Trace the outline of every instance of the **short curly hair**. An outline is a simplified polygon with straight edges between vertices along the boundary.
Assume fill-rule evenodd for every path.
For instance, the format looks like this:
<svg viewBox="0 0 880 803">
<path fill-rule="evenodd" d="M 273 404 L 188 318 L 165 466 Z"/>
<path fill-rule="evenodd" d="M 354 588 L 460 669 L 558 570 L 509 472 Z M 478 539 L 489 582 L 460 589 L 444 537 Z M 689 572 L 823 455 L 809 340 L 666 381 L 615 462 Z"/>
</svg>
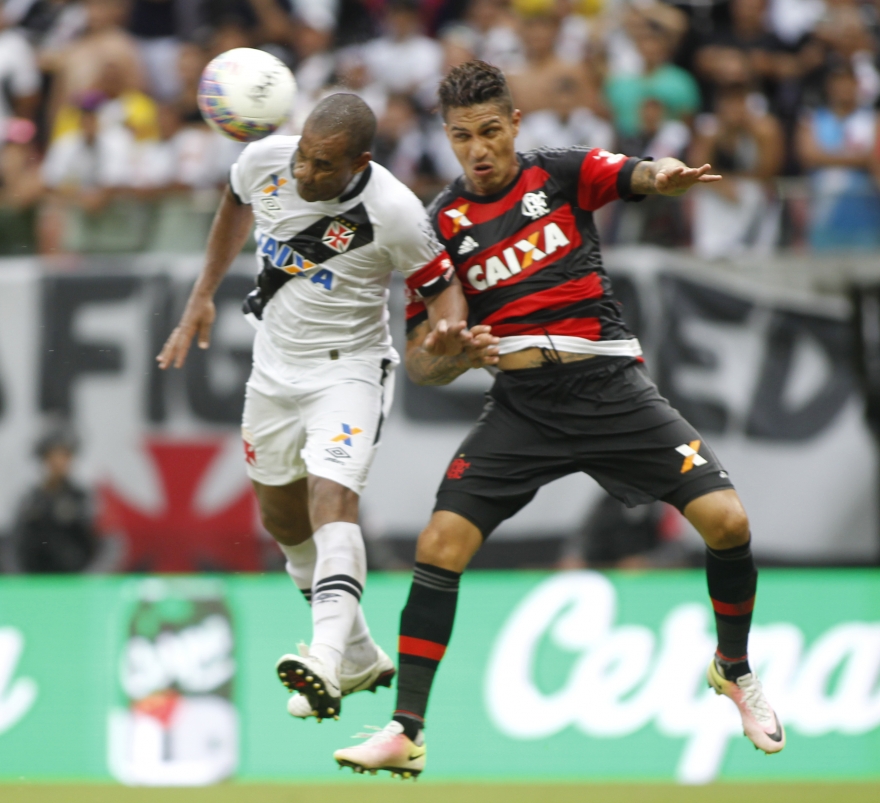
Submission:
<svg viewBox="0 0 880 803">
<path fill-rule="evenodd" d="M 510 90 L 502 71 L 496 67 L 480 60 L 473 60 L 454 67 L 439 85 L 439 99 L 441 112 L 445 120 L 450 109 L 472 106 L 493 101 L 509 116 L 513 111 L 513 102 Z"/>
</svg>

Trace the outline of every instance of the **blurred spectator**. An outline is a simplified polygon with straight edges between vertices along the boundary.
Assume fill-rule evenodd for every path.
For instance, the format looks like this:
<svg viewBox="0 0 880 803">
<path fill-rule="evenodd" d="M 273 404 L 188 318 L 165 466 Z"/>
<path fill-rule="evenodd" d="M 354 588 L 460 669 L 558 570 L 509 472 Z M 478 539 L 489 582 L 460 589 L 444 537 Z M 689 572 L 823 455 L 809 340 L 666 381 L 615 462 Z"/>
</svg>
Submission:
<svg viewBox="0 0 880 803">
<path fill-rule="evenodd" d="M 748 251 L 768 253 L 778 242 L 780 209 L 769 180 L 779 172 L 783 157 L 783 135 L 778 121 L 771 114 L 756 112 L 748 107 L 749 93 L 745 86 L 726 88 L 717 98 L 714 115 L 701 115 L 696 124 L 697 133 L 691 151 L 691 163 L 701 165 L 709 162 L 725 178 L 721 182 L 700 188 L 693 196 L 694 248 L 699 255 L 709 258 L 732 256 Z"/>
<path fill-rule="evenodd" d="M 364 58 L 370 73 L 387 91 L 398 93 L 413 93 L 426 86 L 433 87 L 439 80 L 443 54 L 439 43 L 422 34 L 417 0 L 388 0 L 385 24 L 387 34 L 364 45 Z"/>
<path fill-rule="evenodd" d="M 880 195 L 871 173 L 878 142 L 877 112 L 859 103 L 859 84 L 852 65 L 840 65 L 830 71 L 825 82 L 826 105 L 805 115 L 800 124 L 797 137 L 798 155 L 805 169 L 810 171 L 812 196 L 811 203 L 810 243 L 815 250 L 874 248 L 880 245 Z"/>
<path fill-rule="evenodd" d="M 0 255 L 22 255 L 35 250 L 34 233 L 34 209 L 42 193 L 42 183 L 40 178 L 39 155 L 35 143 L 36 127 L 32 121 L 21 118 L 7 118 L 0 141 Z"/>
<path fill-rule="evenodd" d="M 614 145 L 615 135 L 612 126 L 589 109 L 580 105 L 579 88 L 575 81 L 567 76 L 560 79 L 554 89 L 551 108 L 524 115 L 516 143 L 518 150 L 525 151 L 542 147 L 565 148 L 579 145 L 609 149 Z"/>
<path fill-rule="evenodd" d="M 195 43 L 183 43 L 178 51 L 177 64 L 177 93 L 172 102 L 181 117 L 186 120 L 202 120 L 198 105 L 198 88 L 202 72 L 209 61 L 207 52 L 199 45 Z"/>
<path fill-rule="evenodd" d="M 40 87 L 40 76 L 35 53 L 22 31 L 7 27 L 3 10 L 0 8 L 0 142 L 4 138 L 7 121 L 13 117 L 35 119 Z"/>
<path fill-rule="evenodd" d="M 779 59 L 784 49 L 782 42 L 770 31 L 767 22 L 766 0 L 730 0 L 731 26 L 715 32 L 707 38 L 696 55 L 695 63 L 698 72 L 712 84 L 722 87 L 754 78 L 760 82 L 765 95 L 772 98 L 775 93 L 775 82 L 778 72 Z M 737 70 L 737 74 L 731 75 L 731 69 Z"/>
<path fill-rule="evenodd" d="M 132 172 L 128 182 L 130 186 L 151 191 L 148 195 L 154 195 L 157 190 L 165 193 L 195 190 L 215 189 L 225 182 L 231 168 L 244 146 L 223 137 L 209 128 L 199 116 L 183 116 L 176 105 L 167 104 L 159 108 L 160 139 L 140 142 L 134 149 Z"/>
<path fill-rule="evenodd" d="M 650 158 L 654 160 L 669 157 L 685 160 L 686 151 L 691 139 L 691 129 L 680 120 L 668 119 L 662 101 L 654 97 L 648 97 L 643 101 L 640 112 L 640 125 L 638 131 L 630 137 L 621 137 L 617 146 L 618 151 L 625 154 Z"/>
<path fill-rule="evenodd" d="M 523 66 L 524 60 L 522 45 L 517 30 L 516 17 L 510 13 L 508 0 L 469 0 L 465 17 L 465 21 L 475 35 L 474 48 L 475 56 L 506 71 Z"/>
<path fill-rule="evenodd" d="M 384 114 L 388 100 L 388 94 L 383 86 L 374 80 L 367 66 L 362 49 L 358 47 L 351 47 L 338 54 L 336 64 L 337 88 L 342 91 L 355 93 L 364 100 L 379 119 Z"/>
<path fill-rule="evenodd" d="M 563 61 L 556 53 L 556 43 L 560 28 L 559 18 L 553 10 L 522 17 L 520 33 L 523 42 L 525 59 L 523 66 L 509 71 L 509 82 L 515 105 L 526 115 L 538 110 L 553 108 L 559 101 L 555 96 L 560 86 L 573 84 L 576 88 L 577 105 L 595 109 L 598 105 L 598 92 L 584 66 Z"/>
<path fill-rule="evenodd" d="M 180 43 L 176 36 L 179 0 L 132 0 L 131 11 L 128 20 L 128 29 L 137 40 L 139 45 L 141 58 L 147 74 L 148 87 L 153 95 L 160 100 L 168 100 L 179 92 L 178 74 L 176 68 Z"/>
<path fill-rule="evenodd" d="M 374 160 L 386 167 L 399 179 L 416 191 L 418 181 L 425 169 L 425 143 L 420 127 L 418 111 L 410 97 L 402 94 L 392 94 L 388 99 L 385 113 L 378 119 L 377 132 L 373 152 Z"/>
<path fill-rule="evenodd" d="M 636 2 L 615 3 L 606 14 L 604 19 L 596 25 L 597 32 L 593 39 L 595 44 L 601 43 L 602 52 L 595 54 L 594 60 L 599 64 L 599 73 L 608 76 L 643 75 L 646 70 L 646 64 L 637 42 L 646 32 L 657 31 L 665 32 L 675 48 L 688 29 L 687 17 L 681 10 L 659 0 L 640 0 Z"/>
<path fill-rule="evenodd" d="M 87 15 L 87 26 L 84 32 L 68 46 L 54 54 L 47 64 L 44 58 L 44 68 L 48 67 L 53 74 L 52 95 L 50 99 L 50 113 L 53 118 L 62 105 L 90 90 L 95 90 L 110 65 L 122 90 L 143 90 L 147 83 L 136 40 L 122 28 L 129 10 L 126 0 L 85 0 Z"/>
<path fill-rule="evenodd" d="M 26 573 L 74 573 L 84 571 L 99 552 L 99 540 L 94 532 L 89 494 L 70 480 L 70 470 L 76 447 L 75 441 L 69 433 L 59 431 L 48 434 L 37 446 L 37 453 L 42 462 L 44 475 L 41 483 L 26 494 L 22 500 L 12 539 L 14 558 L 19 570 Z"/>
<path fill-rule="evenodd" d="M 113 197 L 114 191 L 131 185 L 135 137 L 128 128 L 120 122 L 104 126 L 99 125 L 99 115 L 107 100 L 103 94 L 94 90 L 79 96 L 76 105 L 79 116 L 79 126 L 56 138 L 49 148 L 42 169 L 43 182 L 51 193 L 41 215 L 41 252 L 48 253 L 64 250 L 63 241 L 70 222 L 70 212 L 77 210 L 93 215 L 102 211 Z"/>
<path fill-rule="evenodd" d="M 857 80 L 859 105 L 874 105 L 880 96 L 880 73 L 877 66 L 877 41 L 867 25 L 859 3 L 838 0 L 827 4 L 826 14 L 820 19 L 812 36 L 808 38 L 801 51 L 802 70 L 806 74 L 814 92 L 818 93 L 819 88 L 824 85 L 824 71 L 829 64 L 844 63 L 851 67 Z"/>
<path fill-rule="evenodd" d="M 699 91 L 696 81 L 688 72 L 672 63 L 671 58 L 677 43 L 677 33 L 669 28 L 661 26 L 651 19 L 636 30 L 635 43 L 644 66 L 641 74 L 610 74 L 606 81 L 605 92 L 613 113 L 613 118 L 619 134 L 626 137 L 635 135 L 639 129 L 639 114 L 645 99 L 654 98 L 662 103 L 668 116 L 673 119 L 686 119 L 696 111 L 699 105 Z"/>
<path fill-rule="evenodd" d="M 333 27 L 318 28 L 301 20 L 297 20 L 291 28 L 290 40 L 297 58 L 297 63 L 294 70 L 298 91 L 305 94 L 309 97 L 317 99 L 321 91 L 329 82 L 334 70 L 335 60 L 330 48 L 333 36 Z"/>
<path fill-rule="evenodd" d="M 610 239 L 618 245 L 640 244 L 671 248 L 683 247 L 689 244 L 690 238 L 684 199 L 650 195 L 639 204 L 616 204 L 611 224 Z M 685 160 L 691 134 L 689 127 L 681 121 L 667 118 L 665 108 L 659 99 L 648 97 L 643 101 L 640 112 L 640 128 L 633 136 L 620 138 L 617 144 L 617 150 L 624 154 L 651 158 L 655 161 L 668 156 Z"/>
</svg>

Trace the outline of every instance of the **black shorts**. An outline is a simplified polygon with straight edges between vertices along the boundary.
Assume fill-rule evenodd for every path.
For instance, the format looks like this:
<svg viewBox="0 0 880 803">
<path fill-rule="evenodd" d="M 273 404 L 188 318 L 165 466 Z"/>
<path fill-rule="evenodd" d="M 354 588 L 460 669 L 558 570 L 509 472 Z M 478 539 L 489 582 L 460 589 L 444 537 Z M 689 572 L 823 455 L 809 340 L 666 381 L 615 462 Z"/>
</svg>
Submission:
<svg viewBox="0 0 880 803">
<path fill-rule="evenodd" d="M 514 515 L 533 498 L 541 486 L 578 471 L 589 474 L 611 495 L 631 507 L 660 499 L 682 510 L 689 502 L 711 491 L 734 488 L 725 470 L 694 428 L 662 397 L 642 364 L 633 359 L 598 357 L 571 363 L 499 373 L 489 394 L 481 417 L 457 451 L 438 490 L 435 509 L 455 512 L 475 524 L 485 538 L 504 520 Z"/>
</svg>

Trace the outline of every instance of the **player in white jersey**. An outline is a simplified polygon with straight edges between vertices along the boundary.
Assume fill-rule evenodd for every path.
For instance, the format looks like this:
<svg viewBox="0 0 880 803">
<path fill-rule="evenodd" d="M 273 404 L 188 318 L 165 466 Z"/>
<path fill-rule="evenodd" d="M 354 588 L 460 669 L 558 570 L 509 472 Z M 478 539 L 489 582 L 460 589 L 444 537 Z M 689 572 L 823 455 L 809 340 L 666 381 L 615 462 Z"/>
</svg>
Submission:
<svg viewBox="0 0 880 803">
<path fill-rule="evenodd" d="M 256 222 L 258 286 L 245 300 L 244 311 L 257 328 L 242 427 L 248 473 L 256 491 L 264 524 L 287 557 L 287 571 L 312 606 L 313 636 L 310 646 L 280 659 L 276 668 L 283 683 L 296 694 L 287 702 L 293 716 L 338 717 L 342 695 L 391 683 L 395 666 L 373 641 L 359 604 L 366 576 L 365 548 L 358 522 L 358 504 L 391 402 L 394 370 L 400 359 L 390 343 L 387 303 L 392 270 L 403 273 L 409 291 L 425 299 L 433 329 L 428 346 L 436 355 L 460 353 L 465 345 L 479 365 L 479 354 L 466 328 L 467 306 L 448 257 L 434 236 L 421 202 L 383 167 L 369 160 L 376 118 L 356 95 L 338 94 L 326 98 L 308 117 L 301 137 L 273 136 L 248 145 L 235 165 L 209 237 L 205 265 L 193 289 L 182 318 L 157 359 L 162 368 L 182 365 L 193 337 L 206 349 L 215 315 L 213 294 Z"/>
</svg>

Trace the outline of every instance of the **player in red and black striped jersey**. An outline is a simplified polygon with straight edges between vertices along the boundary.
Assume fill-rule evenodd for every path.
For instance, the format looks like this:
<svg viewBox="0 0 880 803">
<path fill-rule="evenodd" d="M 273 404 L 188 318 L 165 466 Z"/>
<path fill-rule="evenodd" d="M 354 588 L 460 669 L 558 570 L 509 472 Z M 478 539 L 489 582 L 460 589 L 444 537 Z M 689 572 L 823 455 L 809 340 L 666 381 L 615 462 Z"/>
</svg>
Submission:
<svg viewBox="0 0 880 803">
<path fill-rule="evenodd" d="M 429 329 L 420 300 L 409 300 L 406 366 L 411 378 L 423 384 L 445 384 L 475 365 L 495 365 L 499 370 L 481 418 L 457 450 L 439 488 L 432 520 L 419 537 L 413 583 L 400 623 L 398 698 L 393 722 L 362 745 L 335 752 L 339 764 L 416 775 L 425 767 L 424 718 L 433 677 L 451 636 L 460 575 L 490 532 L 530 501 L 542 485 L 573 472 L 587 472 L 612 495 L 631 506 L 660 499 L 676 506 L 706 540 L 707 579 L 716 619 L 718 649 L 709 666 L 708 679 L 717 692 L 730 697 L 740 710 L 746 735 L 767 754 L 781 751 L 786 735 L 748 662 L 747 647 L 757 576 L 750 548 L 749 521 L 726 471 L 695 429 L 661 396 L 643 366 L 640 344 L 625 326 L 603 267 L 592 212 L 614 199 L 635 200 L 646 194 L 680 195 L 695 184 L 719 181 L 709 165 L 693 169 L 672 158 L 652 163 L 594 149 L 540 150 L 519 155 L 513 147 L 520 120 L 501 72 L 487 64 L 472 61 L 450 71 L 439 92 L 448 137 L 465 173 L 431 205 L 431 223 L 453 262 L 469 303 L 470 343 L 457 357 L 435 357 L 424 348 Z"/>
<path fill-rule="evenodd" d="M 624 323 L 608 278 L 603 269 L 593 211 L 618 198 L 638 200 L 631 190 L 632 174 L 639 160 L 599 149 L 577 148 L 565 150 L 539 150 L 519 155 L 519 172 L 509 185 L 485 197 L 469 190 L 464 177 L 458 179 L 437 197 L 428 211 L 437 234 L 453 261 L 469 302 L 471 324 L 488 324 L 500 341 L 499 354 L 514 353 L 530 347 L 549 348 L 576 354 L 640 357 L 641 347 Z M 407 310 L 408 331 L 412 331 L 427 315 L 423 302 L 414 296 Z"/>
</svg>

